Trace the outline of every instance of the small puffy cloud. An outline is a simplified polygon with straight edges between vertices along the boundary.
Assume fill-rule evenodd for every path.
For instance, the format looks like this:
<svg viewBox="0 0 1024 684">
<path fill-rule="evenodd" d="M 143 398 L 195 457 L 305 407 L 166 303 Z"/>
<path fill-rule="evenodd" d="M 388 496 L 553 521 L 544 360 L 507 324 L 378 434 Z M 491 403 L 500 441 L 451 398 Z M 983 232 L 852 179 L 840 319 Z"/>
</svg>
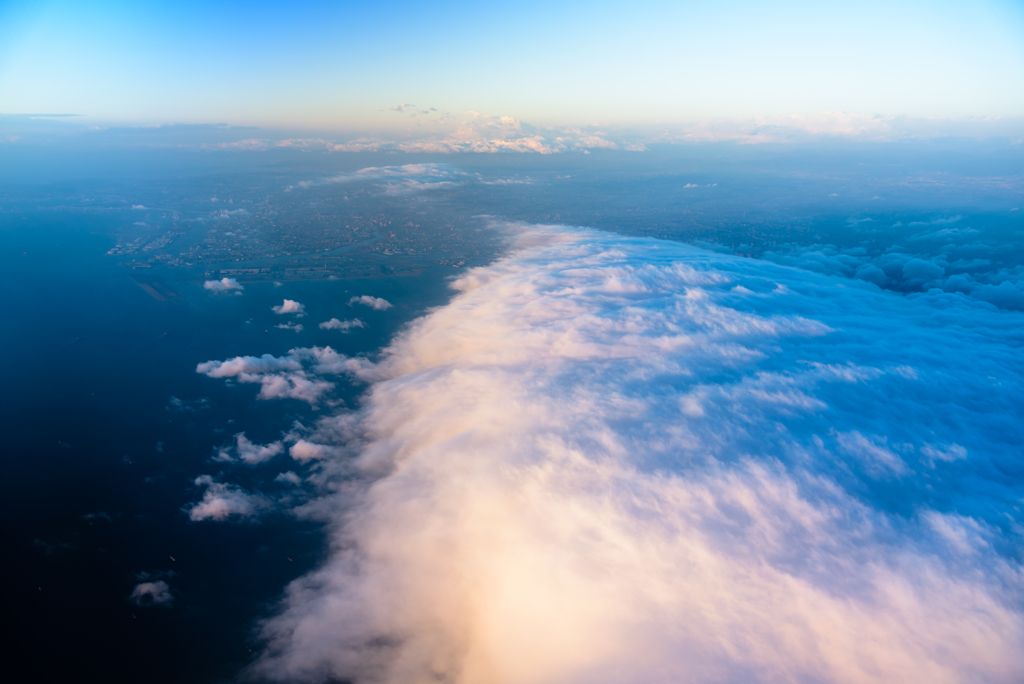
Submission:
<svg viewBox="0 0 1024 684">
<path fill-rule="evenodd" d="M 305 315 L 305 309 L 304 305 L 296 301 L 288 299 L 284 299 L 281 305 L 272 306 L 272 311 L 276 314 L 282 315 L 287 314 L 294 314 L 298 317 L 301 317 Z"/>
<path fill-rule="evenodd" d="M 337 447 L 310 442 L 300 438 L 297 442 L 290 447 L 289 453 L 293 459 L 302 462 L 325 459 L 338 453 Z"/>
<path fill-rule="evenodd" d="M 401 104 L 395 105 L 389 108 L 389 111 L 393 111 L 403 113 L 407 110 L 415 109 L 416 105 L 407 103 L 403 103 Z"/>
<path fill-rule="evenodd" d="M 216 292 L 222 292 L 234 290 L 241 290 L 245 288 L 235 279 L 226 277 L 219 280 L 209 280 L 205 281 L 203 287 L 208 290 Z"/>
<path fill-rule="evenodd" d="M 349 300 L 349 305 L 358 304 L 368 306 L 375 310 L 385 310 L 392 307 L 391 303 L 384 299 L 367 295 L 355 296 Z"/>
<path fill-rule="evenodd" d="M 333 318 L 329 320 L 321 323 L 320 322 L 319 327 L 326 330 L 339 330 L 343 332 L 347 332 L 353 328 L 362 328 L 367 327 L 365 323 L 359 319 L 345 320 L 343 321 L 336 318 Z"/>
<path fill-rule="evenodd" d="M 131 208 L 134 210 L 144 210 L 148 209 L 143 205 L 139 204 L 137 205 L 133 205 Z"/>
<path fill-rule="evenodd" d="M 287 471 L 279 474 L 275 477 L 274 481 L 283 484 L 294 486 L 301 484 L 301 479 L 297 474 L 292 471 Z"/>
<path fill-rule="evenodd" d="M 302 354 L 302 358 L 309 358 L 307 350 L 298 349 L 286 356 L 276 357 L 266 353 L 262 357 L 244 356 L 222 361 L 208 361 L 197 365 L 197 372 L 212 378 L 235 378 L 242 383 L 257 383 L 262 386 L 257 398 L 265 400 L 284 398 L 295 398 L 316 406 L 326 393 L 334 388 L 334 384 L 312 377 L 302 369 L 302 362 L 297 354 Z"/>
<path fill-rule="evenodd" d="M 246 356 L 240 356 L 224 361 L 209 361 L 198 364 L 196 370 L 198 372 L 212 378 L 221 378 L 284 371 L 297 371 L 301 369 L 301 362 L 293 356 L 274 357 L 268 353 L 260 357 Z"/>
<path fill-rule="evenodd" d="M 297 333 L 302 331 L 305 327 L 301 324 L 290 323 L 285 323 L 274 326 L 279 329 L 291 330 Z"/>
<path fill-rule="evenodd" d="M 223 521 L 232 518 L 253 518 L 271 506 L 270 501 L 261 495 L 249 493 L 237 486 L 216 482 L 211 476 L 201 476 L 195 479 L 195 484 L 206 487 L 202 500 L 186 508 L 191 520 L 196 521 L 210 520 Z"/>
<path fill-rule="evenodd" d="M 262 445 L 254 443 L 247 438 L 244 432 L 240 432 L 235 435 L 236 442 L 235 449 L 238 458 L 247 464 L 254 465 L 262 463 L 283 452 L 284 449 L 282 441 L 277 441 Z"/>
<path fill-rule="evenodd" d="M 162 580 L 147 582 L 142 582 L 136 585 L 130 595 L 128 600 L 135 605 L 140 607 L 159 606 L 169 607 L 173 602 L 173 597 L 170 591 L 169 585 Z"/>
</svg>

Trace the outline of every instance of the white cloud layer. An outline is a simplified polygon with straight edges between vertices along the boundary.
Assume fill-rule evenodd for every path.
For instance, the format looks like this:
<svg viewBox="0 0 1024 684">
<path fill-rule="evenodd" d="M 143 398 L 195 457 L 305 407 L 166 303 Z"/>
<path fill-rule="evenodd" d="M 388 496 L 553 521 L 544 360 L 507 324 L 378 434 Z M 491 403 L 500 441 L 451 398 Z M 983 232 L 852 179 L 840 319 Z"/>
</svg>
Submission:
<svg viewBox="0 0 1024 684">
<path fill-rule="evenodd" d="M 344 373 L 372 383 L 360 411 L 330 415 L 291 447 L 292 457 L 315 464 L 307 480 L 320 487 L 320 497 L 297 511 L 331 522 L 332 554 L 320 568 L 290 584 L 279 615 L 262 626 L 267 648 L 255 666 L 258 675 L 284 681 L 574 683 L 773 681 L 802 682 L 1018 682 L 1024 678 L 1024 575 L 1017 560 L 1023 526 L 1017 468 L 1024 398 L 1019 355 L 1024 318 L 955 294 L 929 293 L 910 299 L 864 284 L 665 242 L 556 228 L 520 227 L 519 250 L 491 266 L 472 270 L 455 283 L 457 297 L 407 328 L 375 363 L 322 348 L 296 349 L 287 356 L 314 373 Z M 221 502 L 228 487 L 210 481 L 206 496 Z M 234 360 L 208 367 L 213 372 L 252 363 Z"/>
</svg>

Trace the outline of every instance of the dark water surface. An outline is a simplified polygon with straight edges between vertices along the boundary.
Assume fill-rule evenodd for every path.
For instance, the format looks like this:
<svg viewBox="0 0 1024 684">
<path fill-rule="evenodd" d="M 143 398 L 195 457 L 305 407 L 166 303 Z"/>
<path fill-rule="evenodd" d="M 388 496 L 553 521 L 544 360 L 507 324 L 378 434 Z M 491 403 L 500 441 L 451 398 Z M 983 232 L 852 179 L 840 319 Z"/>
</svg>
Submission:
<svg viewBox="0 0 1024 684">
<path fill-rule="evenodd" d="M 452 270 L 427 272 L 418 276 L 327 281 L 246 284 L 243 296 L 210 294 L 197 280 L 166 283 L 181 296 L 178 302 L 158 301 L 129 278 L 148 276 L 119 267 L 105 253 L 114 243 L 112 218 L 72 213 L 7 211 L 0 214 L 0 297 L 5 309 L 0 345 L 5 365 L 0 381 L 4 443 L 0 487 L 6 622 L 14 637 L 11 654 L 36 681 L 195 682 L 229 680 L 257 649 L 251 638 L 255 621 L 268 612 L 284 585 L 316 564 L 323 547 L 319 526 L 280 515 L 255 523 L 192 523 L 182 508 L 202 495 L 193 482 L 197 475 L 232 471 L 231 480 L 272 495 L 285 486 L 272 482 L 277 473 L 299 468 L 286 454 L 256 468 L 213 462 L 209 459 L 240 430 L 259 443 L 276 439 L 297 419 L 308 424 L 321 412 L 295 400 L 256 401 L 257 385 L 231 385 L 196 374 L 196 363 L 246 354 L 282 354 L 292 347 L 328 344 L 347 354 L 375 352 L 406 322 L 450 297 L 445 283 Z M 174 595 L 173 607 L 137 607 L 127 601 L 133 586 L 146 576 L 167 581 Z M 286 297 L 304 303 L 308 311 L 301 334 L 273 327 L 284 320 L 269 309 Z M 358 316 L 369 324 L 346 335 L 316 327 L 323 320 Z M 385 297 L 396 306 L 384 312 L 346 306 L 351 295 Z M 361 389 L 340 381 L 335 396 L 354 407 Z M 184 411 L 169 405 L 171 395 L 190 403 L 207 396 L 210 407 Z"/>
</svg>

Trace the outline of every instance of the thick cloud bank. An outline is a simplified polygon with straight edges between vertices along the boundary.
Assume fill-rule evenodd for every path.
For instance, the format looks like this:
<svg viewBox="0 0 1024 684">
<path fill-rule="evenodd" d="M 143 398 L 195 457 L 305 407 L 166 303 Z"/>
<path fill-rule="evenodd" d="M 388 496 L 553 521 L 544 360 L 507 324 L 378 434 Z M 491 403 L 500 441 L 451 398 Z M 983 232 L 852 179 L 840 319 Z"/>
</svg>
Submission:
<svg viewBox="0 0 1024 684">
<path fill-rule="evenodd" d="M 960 294 L 933 293 L 911 300 L 870 285 L 671 243 L 558 228 L 521 227 L 511 256 L 461 277 L 453 301 L 414 323 L 372 364 L 324 349 L 300 350 L 326 369 L 372 382 L 361 410 L 325 417 L 291 449 L 320 494 L 296 512 L 330 521 L 333 547 L 324 566 L 291 584 L 277 616 L 262 626 L 267 647 L 251 674 L 276 680 L 478 684 L 685 682 L 1024 682 L 1024 577 L 1021 570 L 1021 356 L 1024 316 L 991 308 Z M 207 481 L 209 490 L 192 517 L 249 513 L 240 493 Z M 216 377 L 293 363 L 287 359 L 243 357 L 200 370 Z"/>
</svg>

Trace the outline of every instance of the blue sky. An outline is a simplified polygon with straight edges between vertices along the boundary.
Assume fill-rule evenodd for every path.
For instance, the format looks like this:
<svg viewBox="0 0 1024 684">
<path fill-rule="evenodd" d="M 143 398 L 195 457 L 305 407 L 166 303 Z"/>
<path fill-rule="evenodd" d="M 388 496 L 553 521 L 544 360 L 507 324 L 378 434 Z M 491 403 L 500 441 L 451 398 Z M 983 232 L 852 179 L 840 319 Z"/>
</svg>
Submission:
<svg viewBox="0 0 1024 684">
<path fill-rule="evenodd" d="M 1024 116 L 1024 5 L 1009 2 L 719 3 L 656 2 L 612 3 L 373 3 L 145 3 L 8 2 L 0 6 L 0 113 L 75 113 L 89 120 L 126 123 L 219 122 L 275 128 L 344 131 L 387 131 L 408 127 L 408 120 L 386 109 L 401 102 L 461 115 L 469 110 L 550 126 L 671 124 L 699 119 L 803 114 L 836 111 L 920 117 Z"/>
</svg>

